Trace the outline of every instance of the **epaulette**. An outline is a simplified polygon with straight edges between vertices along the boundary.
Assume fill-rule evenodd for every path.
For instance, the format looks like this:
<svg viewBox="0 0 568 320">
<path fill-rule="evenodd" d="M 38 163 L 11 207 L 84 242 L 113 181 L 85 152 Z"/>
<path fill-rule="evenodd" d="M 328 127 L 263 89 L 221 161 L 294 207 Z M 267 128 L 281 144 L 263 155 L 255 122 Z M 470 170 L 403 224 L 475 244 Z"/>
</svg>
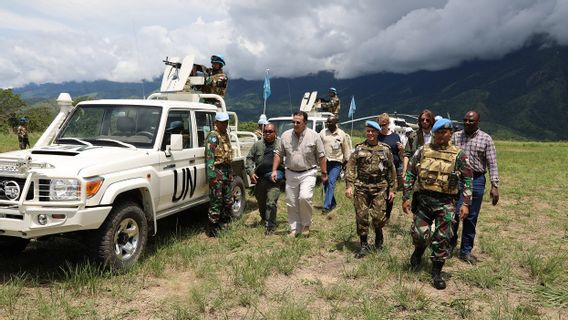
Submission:
<svg viewBox="0 0 568 320">
<path fill-rule="evenodd" d="M 365 145 L 365 141 L 361 142 L 355 145 L 355 149 L 359 148 L 361 146 Z"/>
</svg>

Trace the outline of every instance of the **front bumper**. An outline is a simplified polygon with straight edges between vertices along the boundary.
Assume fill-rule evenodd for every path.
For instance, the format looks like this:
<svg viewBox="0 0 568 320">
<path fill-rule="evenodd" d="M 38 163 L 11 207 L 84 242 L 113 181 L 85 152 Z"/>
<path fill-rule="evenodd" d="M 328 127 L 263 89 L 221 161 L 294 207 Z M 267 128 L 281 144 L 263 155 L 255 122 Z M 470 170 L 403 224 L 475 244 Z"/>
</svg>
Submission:
<svg viewBox="0 0 568 320">
<path fill-rule="evenodd" d="M 98 229 L 113 208 L 110 206 L 93 207 L 81 209 L 75 208 L 39 207 L 34 206 L 23 209 L 4 207 L 0 207 L 0 235 L 11 236 L 25 238 L 34 238 L 49 235 L 75 231 Z M 46 224 L 40 224 L 38 216 L 44 214 L 47 219 Z"/>
</svg>

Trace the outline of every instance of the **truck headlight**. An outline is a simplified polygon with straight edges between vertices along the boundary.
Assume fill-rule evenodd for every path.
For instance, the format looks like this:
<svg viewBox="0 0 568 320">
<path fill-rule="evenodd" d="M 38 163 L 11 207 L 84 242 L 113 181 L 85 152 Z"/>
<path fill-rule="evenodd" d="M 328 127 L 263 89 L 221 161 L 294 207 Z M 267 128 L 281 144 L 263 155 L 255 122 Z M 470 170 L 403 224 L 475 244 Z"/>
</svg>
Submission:
<svg viewBox="0 0 568 320">
<path fill-rule="evenodd" d="M 52 179 L 50 183 L 49 190 L 49 194 L 50 200 L 55 201 L 66 201 L 79 200 L 81 190 L 80 185 L 78 180 L 74 179 Z"/>
</svg>

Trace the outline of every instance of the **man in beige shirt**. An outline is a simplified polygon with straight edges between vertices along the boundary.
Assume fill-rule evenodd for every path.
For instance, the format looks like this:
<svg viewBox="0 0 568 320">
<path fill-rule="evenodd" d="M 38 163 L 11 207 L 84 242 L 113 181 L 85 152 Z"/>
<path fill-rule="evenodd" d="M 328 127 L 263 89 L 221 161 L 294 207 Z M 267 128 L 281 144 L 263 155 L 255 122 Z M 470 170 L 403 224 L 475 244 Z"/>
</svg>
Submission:
<svg viewBox="0 0 568 320">
<path fill-rule="evenodd" d="M 322 214 L 326 214 L 333 210 L 336 206 L 336 201 L 334 193 L 336 182 L 340 175 L 343 168 L 348 161 L 351 150 L 350 138 L 343 130 L 337 127 L 338 118 L 334 115 L 330 115 L 326 121 L 326 128 L 319 133 L 323 143 L 327 162 L 328 181 L 324 186 L 324 191 L 325 195 L 322 210 Z"/>
<path fill-rule="evenodd" d="M 305 236 L 309 236 L 313 208 L 312 203 L 313 192 L 316 182 L 317 169 L 318 161 L 321 168 L 322 180 L 324 184 L 327 180 L 327 171 L 326 162 L 323 144 L 318 134 L 314 131 L 306 127 L 308 116 L 306 112 L 298 111 L 293 114 L 293 129 L 288 130 L 282 134 L 280 145 L 275 150 L 272 171 L 272 180 L 276 182 L 277 176 L 277 169 L 281 159 L 284 158 L 286 185 L 286 201 L 288 212 L 288 219 L 291 229 L 290 236 L 294 237 L 300 234 Z"/>
</svg>

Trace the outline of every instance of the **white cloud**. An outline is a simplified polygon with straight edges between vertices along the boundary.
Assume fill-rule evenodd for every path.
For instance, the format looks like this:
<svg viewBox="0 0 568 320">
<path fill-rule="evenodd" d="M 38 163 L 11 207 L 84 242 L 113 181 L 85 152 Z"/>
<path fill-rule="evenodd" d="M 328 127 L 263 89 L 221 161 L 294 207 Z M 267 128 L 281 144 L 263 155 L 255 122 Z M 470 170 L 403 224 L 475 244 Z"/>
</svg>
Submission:
<svg viewBox="0 0 568 320">
<path fill-rule="evenodd" d="M 32 82 L 38 83 L 105 79 L 119 81 L 138 81 L 158 76 L 163 68 L 161 60 L 168 56 L 182 56 L 189 53 L 195 54 L 199 62 L 206 64 L 211 53 L 224 53 L 231 78 L 260 79 L 268 67 L 274 76 L 292 77 L 325 70 L 334 70 L 337 76 L 343 78 L 384 71 L 403 72 L 444 69 L 468 60 L 498 58 L 525 45 L 536 35 L 545 35 L 550 39 L 564 45 L 568 44 L 568 2 L 564 0 L 412 0 L 402 1 L 380 0 L 324 0 L 302 1 L 274 0 L 164 0 L 159 2 L 144 0 L 107 1 L 51 0 L 31 2 L 7 0 L 0 11 L 0 87 L 20 86 Z"/>
</svg>

